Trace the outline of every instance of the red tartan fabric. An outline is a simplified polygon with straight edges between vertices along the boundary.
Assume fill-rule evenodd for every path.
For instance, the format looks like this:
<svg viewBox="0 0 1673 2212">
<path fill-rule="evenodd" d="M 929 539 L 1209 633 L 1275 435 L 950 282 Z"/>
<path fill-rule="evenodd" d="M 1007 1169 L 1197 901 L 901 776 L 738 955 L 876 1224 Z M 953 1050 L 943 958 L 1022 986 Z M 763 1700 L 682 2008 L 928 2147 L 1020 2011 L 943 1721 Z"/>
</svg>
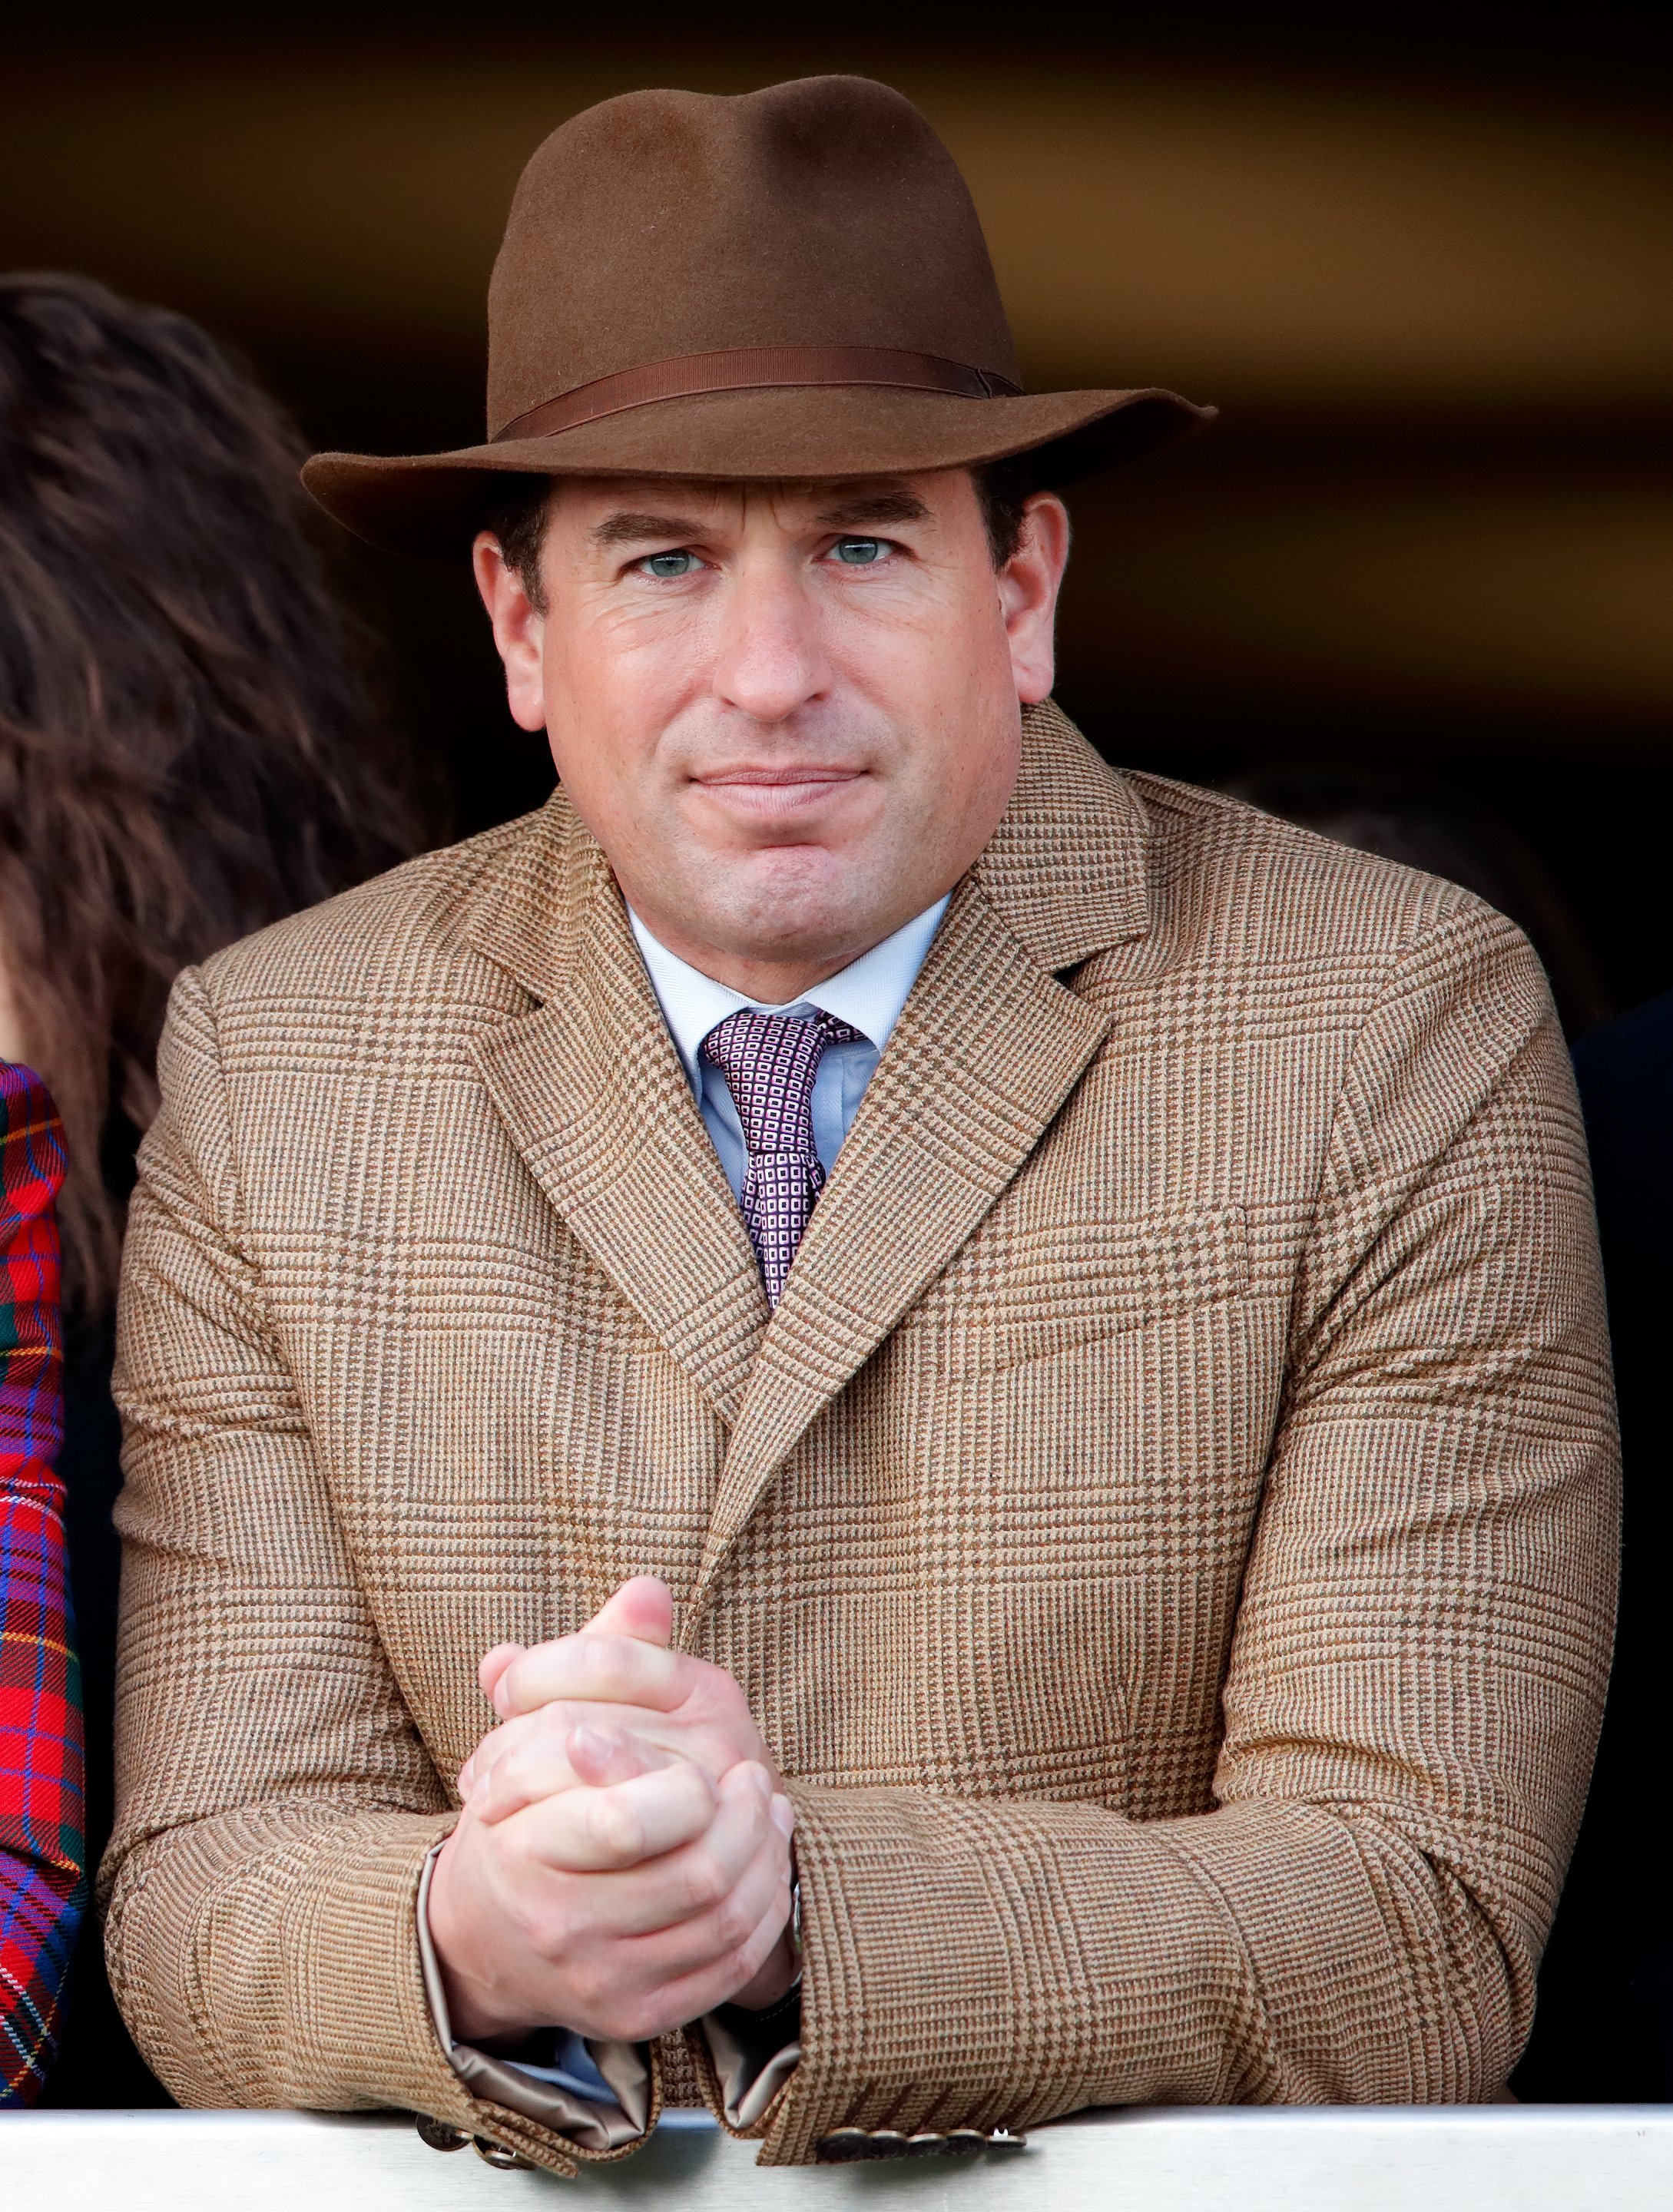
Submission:
<svg viewBox="0 0 1673 2212">
<path fill-rule="evenodd" d="M 52 1469 L 64 1433 L 58 1244 L 53 1207 L 65 1165 L 59 1117 L 42 1082 L 30 1071 L 0 1062 L 0 2103 L 29 2101 L 40 2092 L 54 2045 L 67 1966 L 84 1904 L 83 1760 L 79 1678 L 67 1590 L 61 1489 Z"/>
</svg>

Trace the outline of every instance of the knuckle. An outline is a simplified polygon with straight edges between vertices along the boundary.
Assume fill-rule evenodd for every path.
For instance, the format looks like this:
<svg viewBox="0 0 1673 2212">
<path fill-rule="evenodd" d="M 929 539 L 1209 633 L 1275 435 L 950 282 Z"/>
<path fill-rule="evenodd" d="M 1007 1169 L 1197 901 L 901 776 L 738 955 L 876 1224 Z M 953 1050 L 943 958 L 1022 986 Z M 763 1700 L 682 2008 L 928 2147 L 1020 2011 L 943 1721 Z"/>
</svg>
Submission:
<svg viewBox="0 0 1673 2212">
<path fill-rule="evenodd" d="M 671 2024 L 665 2008 L 649 1999 L 623 2006 L 617 2016 L 618 2023 L 613 2030 L 614 2039 L 635 2043 L 652 2040 L 665 2032 Z"/>
<path fill-rule="evenodd" d="M 535 1869 L 531 1850 L 531 1841 L 525 1825 L 519 1820 L 498 1824 L 484 1831 L 484 1838 L 506 1887 L 513 1894 L 520 1895 L 531 1889 Z"/>
<path fill-rule="evenodd" d="M 643 1819 L 632 1804 L 612 1792 L 601 1794 L 588 1808 L 588 1822 L 596 1842 L 611 1855 L 624 1859 L 635 1859 L 643 1854 L 647 1838 Z"/>
<path fill-rule="evenodd" d="M 494 1705 L 508 1724 L 538 1714 L 543 1697 L 543 1681 L 546 1668 L 546 1656 L 550 1647 L 527 1652 L 508 1668 L 496 1686 Z"/>
<path fill-rule="evenodd" d="M 582 1678 L 589 1686 L 595 1689 L 609 1687 L 615 1683 L 621 1671 L 621 1659 L 617 1639 L 611 1637 L 593 1635 L 577 1638 L 578 1655 Z"/>
<path fill-rule="evenodd" d="M 553 1965 L 562 1965 L 575 1956 L 587 1932 L 573 1915 L 559 1911 L 549 1911 L 536 1917 L 537 1926 L 532 1945 L 540 1956 Z"/>
<path fill-rule="evenodd" d="M 720 1905 L 727 1894 L 729 1885 L 725 1870 L 709 1851 L 694 1852 L 685 1872 L 684 1878 L 688 1903 L 697 1910 L 709 1909 Z"/>
<path fill-rule="evenodd" d="M 567 1993 L 564 2010 L 590 2032 L 613 2039 L 630 2039 L 623 2035 L 620 2024 L 624 2005 L 619 1991 L 611 1988 L 605 1978 L 594 1972 L 570 1972 L 564 1973 Z"/>
<path fill-rule="evenodd" d="M 736 1952 L 746 1946 L 754 1930 L 754 1919 L 734 1893 L 720 1905 L 715 1913 L 715 1934 L 717 1948 L 726 1952 Z"/>
<path fill-rule="evenodd" d="M 526 1747 L 520 1743 L 509 1747 L 493 1765 L 487 1785 L 491 1802 L 498 1802 L 519 1790 L 526 1783 L 529 1759 Z"/>
<path fill-rule="evenodd" d="M 517 1930 L 532 1954 L 548 1965 L 557 1965 L 566 1958 L 572 1946 L 573 1938 L 566 1924 L 548 1913 L 532 1912 L 521 1917 L 523 1923 Z"/>
<path fill-rule="evenodd" d="M 521 1888 L 514 1890 L 504 1901 L 505 1913 L 513 1930 L 520 1942 L 541 1956 L 551 1956 L 554 1943 L 558 1940 L 552 1925 L 552 1917 L 541 1900 Z"/>
</svg>

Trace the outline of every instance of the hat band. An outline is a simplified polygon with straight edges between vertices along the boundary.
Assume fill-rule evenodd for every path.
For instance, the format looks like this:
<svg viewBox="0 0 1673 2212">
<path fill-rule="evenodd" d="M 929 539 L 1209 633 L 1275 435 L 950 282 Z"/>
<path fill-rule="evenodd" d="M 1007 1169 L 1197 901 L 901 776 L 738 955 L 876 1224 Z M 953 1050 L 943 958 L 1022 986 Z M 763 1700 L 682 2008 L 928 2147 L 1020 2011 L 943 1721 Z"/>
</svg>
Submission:
<svg viewBox="0 0 1673 2212">
<path fill-rule="evenodd" d="M 611 415 L 662 400 L 735 390 L 861 385 L 933 392 L 971 398 L 1019 395 L 1021 387 L 1001 375 L 928 354 L 885 348 L 824 346 L 738 349 L 670 358 L 606 376 L 573 388 L 514 418 L 494 434 L 491 443 L 549 436 Z"/>
</svg>

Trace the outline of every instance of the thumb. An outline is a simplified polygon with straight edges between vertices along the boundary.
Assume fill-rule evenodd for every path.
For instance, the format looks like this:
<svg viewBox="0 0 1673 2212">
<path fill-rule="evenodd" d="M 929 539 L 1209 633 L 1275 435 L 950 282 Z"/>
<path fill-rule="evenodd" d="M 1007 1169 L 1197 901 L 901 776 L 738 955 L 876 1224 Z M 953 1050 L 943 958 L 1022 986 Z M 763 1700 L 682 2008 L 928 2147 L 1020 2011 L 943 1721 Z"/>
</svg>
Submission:
<svg viewBox="0 0 1673 2212">
<path fill-rule="evenodd" d="M 671 1643 L 672 1629 L 672 1596 L 668 1586 L 658 1577 L 645 1576 L 633 1578 L 620 1586 L 599 1612 L 584 1626 L 581 1633 L 611 1633 L 665 1647 Z"/>
<path fill-rule="evenodd" d="M 570 1765 L 579 1781 L 594 1786 L 610 1786 L 672 1764 L 676 1756 L 630 1733 L 606 1727 L 580 1724 L 570 1729 L 565 1744 Z"/>
</svg>

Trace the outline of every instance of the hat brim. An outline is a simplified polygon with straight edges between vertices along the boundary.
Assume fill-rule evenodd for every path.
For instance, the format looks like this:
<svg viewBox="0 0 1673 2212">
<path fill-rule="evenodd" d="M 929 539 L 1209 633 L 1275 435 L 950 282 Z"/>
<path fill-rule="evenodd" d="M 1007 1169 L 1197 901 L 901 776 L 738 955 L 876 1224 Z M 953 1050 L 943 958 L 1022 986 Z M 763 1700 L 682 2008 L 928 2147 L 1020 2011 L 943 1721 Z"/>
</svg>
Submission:
<svg viewBox="0 0 1673 2212">
<path fill-rule="evenodd" d="M 760 387 L 694 394 L 638 405 L 546 437 L 497 442 L 430 456 L 384 457 L 327 453 L 312 458 L 302 481 L 321 507 L 360 538 L 386 550 L 456 558 L 480 527 L 505 477 L 521 474 L 649 476 L 731 481 L 835 480 L 978 466 L 1027 454 L 1039 489 L 1055 488 L 1140 458 L 1204 427 L 1216 414 L 1164 390 L 1072 392 L 979 398 L 885 386 Z"/>
</svg>

